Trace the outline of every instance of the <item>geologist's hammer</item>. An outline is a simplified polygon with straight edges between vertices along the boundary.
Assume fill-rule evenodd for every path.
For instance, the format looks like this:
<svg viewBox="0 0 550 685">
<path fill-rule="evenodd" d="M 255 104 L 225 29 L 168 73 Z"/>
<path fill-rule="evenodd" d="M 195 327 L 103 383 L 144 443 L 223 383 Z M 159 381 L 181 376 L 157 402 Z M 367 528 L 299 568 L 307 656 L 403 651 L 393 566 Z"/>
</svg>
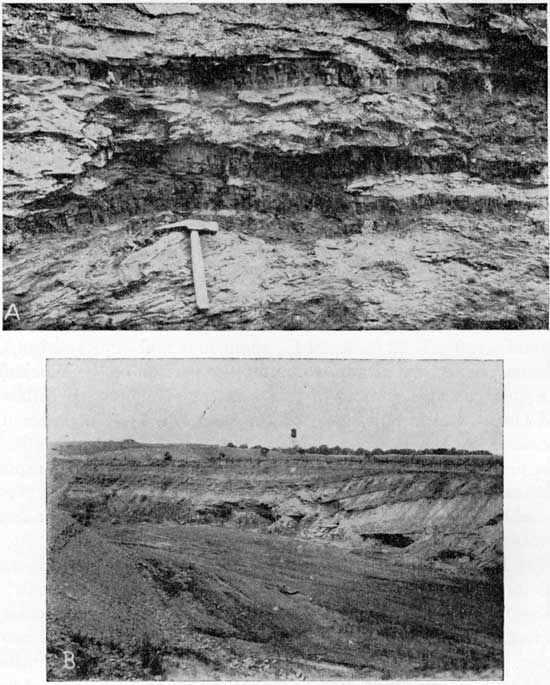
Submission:
<svg viewBox="0 0 550 685">
<path fill-rule="evenodd" d="M 177 231 L 190 231 L 192 267 L 194 285 L 197 307 L 200 311 L 209 310 L 209 304 L 200 239 L 200 233 L 206 233 L 215 234 L 219 229 L 218 223 L 213 221 L 191 220 L 184 220 L 172 223 L 160 225 L 153 230 L 155 234 L 171 233 Z"/>
</svg>

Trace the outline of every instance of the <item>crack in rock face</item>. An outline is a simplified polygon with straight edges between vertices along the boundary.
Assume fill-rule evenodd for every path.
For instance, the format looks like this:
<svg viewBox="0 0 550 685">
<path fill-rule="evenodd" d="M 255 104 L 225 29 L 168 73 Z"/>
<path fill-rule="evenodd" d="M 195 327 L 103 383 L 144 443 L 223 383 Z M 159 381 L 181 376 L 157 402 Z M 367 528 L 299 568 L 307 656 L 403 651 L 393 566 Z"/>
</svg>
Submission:
<svg viewBox="0 0 550 685">
<path fill-rule="evenodd" d="M 401 5 L 90 5 L 7 5 L 4 12 L 4 301 L 17 304 L 21 320 L 7 319 L 6 328 L 252 328 L 256 329 L 547 328 L 548 274 L 546 96 L 546 6 L 433 4 Z M 200 313 L 195 306 L 188 239 L 156 241 L 154 227 L 183 218 L 218 222 L 219 234 L 202 238 L 211 309 Z"/>
</svg>

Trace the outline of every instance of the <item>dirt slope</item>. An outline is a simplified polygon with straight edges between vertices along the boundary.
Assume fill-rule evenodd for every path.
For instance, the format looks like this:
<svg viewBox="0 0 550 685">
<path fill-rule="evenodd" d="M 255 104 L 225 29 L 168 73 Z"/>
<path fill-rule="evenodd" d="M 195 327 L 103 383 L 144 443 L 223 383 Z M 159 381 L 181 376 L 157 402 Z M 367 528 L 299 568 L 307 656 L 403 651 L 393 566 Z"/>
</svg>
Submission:
<svg viewBox="0 0 550 685">
<path fill-rule="evenodd" d="M 124 678 L 152 676 L 164 679 L 294 679 L 450 677 L 467 678 L 498 678 L 502 664 L 502 461 L 495 457 L 404 457 L 388 455 L 378 459 L 347 456 L 300 455 L 196 445 L 142 445 L 123 443 L 77 443 L 51 446 L 49 467 L 48 662 L 50 678 L 67 678 L 59 656 L 63 648 L 75 651 L 82 678 Z M 173 461 L 163 461 L 167 450 Z"/>
<path fill-rule="evenodd" d="M 4 129 L 5 301 L 17 303 L 23 320 L 9 325 L 48 328 L 360 328 L 539 327 L 547 324 L 546 125 L 546 17 L 544 5 L 208 5 L 153 11 L 142 5 L 8 5 L 4 12 Z M 205 315 L 195 311 L 187 240 L 180 235 L 152 236 L 155 224 L 185 216 L 218 220 L 222 231 L 203 240 L 212 309 Z"/>
</svg>

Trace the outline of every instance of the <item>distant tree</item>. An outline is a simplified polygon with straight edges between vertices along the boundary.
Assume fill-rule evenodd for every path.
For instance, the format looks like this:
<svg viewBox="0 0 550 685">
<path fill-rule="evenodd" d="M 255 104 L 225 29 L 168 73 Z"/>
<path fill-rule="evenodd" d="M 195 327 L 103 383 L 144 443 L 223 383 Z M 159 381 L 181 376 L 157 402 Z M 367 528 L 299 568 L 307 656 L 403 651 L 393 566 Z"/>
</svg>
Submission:
<svg viewBox="0 0 550 685">
<path fill-rule="evenodd" d="M 265 447 L 261 447 L 260 450 L 262 455 L 265 456 L 270 452 L 269 448 Z"/>
<path fill-rule="evenodd" d="M 378 448 L 376 448 L 372 450 L 372 455 L 381 455 L 384 453 L 382 449 Z"/>
<path fill-rule="evenodd" d="M 240 447 L 238 448 L 244 449 L 248 449 L 248 445 L 246 444 L 242 444 L 238 446 Z"/>
<path fill-rule="evenodd" d="M 234 443 L 230 442 L 228 442 L 226 446 L 230 448 L 234 448 L 237 446 Z"/>
<path fill-rule="evenodd" d="M 329 449 L 328 445 L 324 444 L 323 444 L 318 447 L 318 453 L 324 455 L 328 455 L 329 453 Z"/>
</svg>

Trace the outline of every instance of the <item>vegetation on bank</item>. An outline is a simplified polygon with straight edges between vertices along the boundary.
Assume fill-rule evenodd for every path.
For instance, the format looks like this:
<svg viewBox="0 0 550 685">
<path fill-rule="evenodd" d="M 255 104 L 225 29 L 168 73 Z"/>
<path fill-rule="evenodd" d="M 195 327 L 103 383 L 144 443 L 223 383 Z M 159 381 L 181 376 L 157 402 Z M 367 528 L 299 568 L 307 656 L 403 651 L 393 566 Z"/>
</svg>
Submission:
<svg viewBox="0 0 550 685">
<path fill-rule="evenodd" d="M 295 446 L 286 448 L 271 448 L 277 451 L 289 453 L 332 455 L 344 455 L 367 456 L 390 455 L 470 455 L 493 456 L 491 452 L 487 450 L 469 450 L 453 448 L 427 448 L 423 449 L 401 448 L 384 450 L 380 448 L 376 448 L 372 450 L 360 447 L 355 449 L 346 447 L 335 446 L 331 447 L 325 444 L 314 446 L 304 448 Z M 259 445 L 254 445 L 251 449 L 259 449 L 266 450 L 270 449 Z M 237 448 L 236 444 L 229 442 L 226 447 L 233 448 Z M 249 447 L 245 444 L 240 444 L 239 448 L 246 449 Z"/>
</svg>

